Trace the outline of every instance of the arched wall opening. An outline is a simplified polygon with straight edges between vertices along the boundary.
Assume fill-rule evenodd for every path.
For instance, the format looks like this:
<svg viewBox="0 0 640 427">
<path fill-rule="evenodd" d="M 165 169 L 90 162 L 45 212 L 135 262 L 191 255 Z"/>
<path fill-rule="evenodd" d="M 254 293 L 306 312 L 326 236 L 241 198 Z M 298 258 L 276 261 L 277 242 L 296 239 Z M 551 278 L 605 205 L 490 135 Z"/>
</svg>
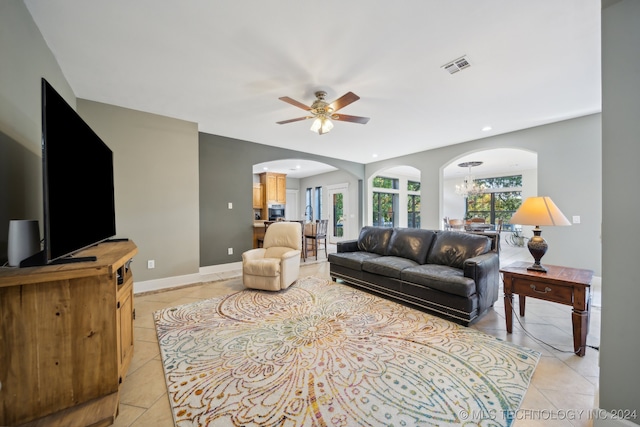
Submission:
<svg viewBox="0 0 640 427">
<path fill-rule="evenodd" d="M 419 169 L 406 165 L 400 165 L 387 168 L 382 168 L 369 176 L 367 186 L 368 191 L 365 198 L 366 208 L 366 216 L 365 223 L 369 225 L 420 228 L 422 223 L 420 218 L 421 200 L 420 189 L 421 173 Z M 395 181 L 395 185 L 387 186 L 383 188 L 374 186 L 375 177 L 380 177 Z"/>
<path fill-rule="evenodd" d="M 491 148 L 493 149 L 482 150 L 466 153 L 452 159 L 441 168 L 441 193 L 440 214 L 441 218 L 454 218 L 465 219 L 466 213 L 466 197 L 456 192 L 456 186 L 461 185 L 469 173 L 469 167 L 459 167 L 460 164 L 471 162 L 482 162 L 482 164 L 471 168 L 471 175 L 474 179 L 485 178 L 494 178 L 518 175 L 522 175 L 522 188 L 513 188 L 513 191 L 521 191 L 522 201 L 528 197 L 537 195 L 538 187 L 537 171 L 538 167 L 538 156 L 536 152 L 524 149 L 514 148 Z"/>
<path fill-rule="evenodd" d="M 349 171 L 326 163 L 298 158 L 285 158 L 253 164 L 253 184 L 260 182 L 259 175 L 264 172 L 272 172 L 286 175 L 286 192 L 285 219 L 308 222 L 324 219 L 330 220 L 330 240 L 333 244 L 338 240 L 357 237 L 362 224 L 361 200 L 362 196 L 362 179 Z M 254 220 L 255 214 L 258 210 L 254 208 Z"/>
</svg>

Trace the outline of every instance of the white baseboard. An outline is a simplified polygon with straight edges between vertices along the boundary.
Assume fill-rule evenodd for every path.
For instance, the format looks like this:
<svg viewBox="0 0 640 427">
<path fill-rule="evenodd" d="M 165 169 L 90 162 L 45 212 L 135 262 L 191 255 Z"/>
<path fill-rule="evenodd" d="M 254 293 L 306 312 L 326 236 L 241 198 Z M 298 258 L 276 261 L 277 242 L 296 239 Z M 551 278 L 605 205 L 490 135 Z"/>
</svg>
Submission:
<svg viewBox="0 0 640 427">
<path fill-rule="evenodd" d="M 134 281 L 134 294 L 140 294 L 181 287 L 183 286 L 212 281 L 228 279 L 237 276 L 242 267 L 242 262 L 236 262 L 234 263 L 222 264 L 204 267 L 200 268 L 198 273 L 186 275 L 170 277 L 139 282 Z"/>
</svg>

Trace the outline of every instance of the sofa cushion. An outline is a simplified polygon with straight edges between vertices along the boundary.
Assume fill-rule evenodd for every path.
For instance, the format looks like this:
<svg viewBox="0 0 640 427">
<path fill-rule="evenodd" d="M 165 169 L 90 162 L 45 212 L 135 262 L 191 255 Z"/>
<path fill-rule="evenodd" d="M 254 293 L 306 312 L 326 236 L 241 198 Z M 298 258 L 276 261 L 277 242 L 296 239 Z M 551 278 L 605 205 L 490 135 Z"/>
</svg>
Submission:
<svg viewBox="0 0 640 427">
<path fill-rule="evenodd" d="M 371 273 L 378 274 L 382 276 L 400 279 L 402 270 L 409 267 L 413 267 L 419 265 L 417 262 L 405 258 L 390 256 L 383 257 L 373 258 L 363 262 L 362 266 L 362 270 Z"/>
<path fill-rule="evenodd" d="M 421 229 L 407 228 L 396 228 L 392 234 L 389 243 L 388 255 L 410 259 L 420 264 L 424 264 L 435 235 L 435 231 Z"/>
<path fill-rule="evenodd" d="M 358 240 L 358 250 L 374 253 L 381 255 L 386 255 L 389 242 L 393 229 L 391 228 L 386 228 L 366 226 L 361 229 Z"/>
<path fill-rule="evenodd" d="M 362 265 L 365 260 L 381 257 L 381 255 L 373 253 L 361 251 L 355 252 L 330 253 L 328 257 L 328 261 L 333 264 L 338 265 L 358 271 L 362 270 Z"/>
<path fill-rule="evenodd" d="M 473 279 L 469 278 L 463 276 L 463 271 L 457 268 L 441 265 L 427 264 L 417 266 L 404 269 L 401 273 L 401 279 L 404 281 L 418 284 L 444 292 L 464 297 L 468 297 L 476 293 L 476 285 Z"/>
<path fill-rule="evenodd" d="M 491 249 L 491 240 L 484 236 L 469 233 L 453 231 L 439 231 L 436 235 L 435 240 L 427 258 L 427 263 L 432 264 L 445 265 L 457 268 L 462 269 L 466 260 L 483 254 L 487 252 Z"/>
</svg>

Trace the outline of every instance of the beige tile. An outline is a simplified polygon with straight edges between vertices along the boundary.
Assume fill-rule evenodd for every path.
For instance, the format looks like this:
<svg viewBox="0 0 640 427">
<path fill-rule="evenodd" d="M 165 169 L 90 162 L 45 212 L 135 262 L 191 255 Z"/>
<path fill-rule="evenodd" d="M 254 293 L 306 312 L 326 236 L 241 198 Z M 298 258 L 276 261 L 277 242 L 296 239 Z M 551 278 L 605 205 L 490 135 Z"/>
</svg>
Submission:
<svg viewBox="0 0 640 427">
<path fill-rule="evenodd" d="M 148 342 L 157 343 L 157 333 L 155 328 L 146 328 L 140 327 L 136 324 L 135 326 L 134 335 L 135 342 Z"/>
<path fill-rule="evenodd" d="M 515 416 L 514 427 L 530 427 L 547 426 L 570 427 L 571 423 L 567 420 L 551 419 L 556 412 L 552 412 L 556 409 L 552 402 L 534 386 L 530 386 L 520 407 Z"/>
<path fill-rule="evenodd" d="M 134 406 L 146 408 L 150 408 L 161 395 L 166 394 L 166 386 L 162 364 L 159 358 L 154 358 L 126 377 L 121 390 L 121 403 Z"/>
<path fill-rule="evenodd" d="M 157 338 L 155 342 L 139 341 L 134 342 L 134 353 L 133 358 L 131 364 L 129 368 L 128 375 L 132 374 L 134 372 L 158 355 L 159 355 L 160 351 L 157 340 Z"/>
<path fill-rule="evenodd" d="M 537 389 L 542 391 L 546 390 L 559 391 L 570 393 L 579 390 L 581 394 L 589 394 L 593 396 L 595 392 L 595 388 L 591 382 L 557 358 L 545 356 L 541 358 L 532 378 L 532 383 Z"/>
<path fill-rule="evenodd" d="M 142 408 L 129 405 L 126 405 L 121 403 L 119 407 L 119 413 L 112 427 L 128 427 L 132 425 L 141 415 L 145 413 L 146 408 Z"/>
<path fill-rule="evenodd" d="M 157 399 L 150 408 L 131 425 L 131 427 L 147 427 L 151 426 L 156 427 L 173 427 L 174 425 L 173 417 L 167 395 L 165 393 Z"/>
<path fill-rule="evenodd" d="M 572 425 L 582 427 L 587 427 L 592 425 L 592 421 L 590 418 L 590 412 L 594 405 L 594 394 L 581 394 L 578 389 L 573 393 L 569 393 L 565 391 L 545 390 L 541 390 L 541 393 L 558 409 L 557 416 L 559 418 L 567 419 Z"/>
</svg>

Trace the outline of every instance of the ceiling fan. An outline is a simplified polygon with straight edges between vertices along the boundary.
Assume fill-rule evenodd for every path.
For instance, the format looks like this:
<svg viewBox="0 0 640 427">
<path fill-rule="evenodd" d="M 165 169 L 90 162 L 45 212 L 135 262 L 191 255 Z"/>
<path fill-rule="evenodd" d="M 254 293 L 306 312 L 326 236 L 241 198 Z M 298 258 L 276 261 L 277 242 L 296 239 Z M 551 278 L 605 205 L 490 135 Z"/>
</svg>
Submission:
<svg viewBox="0 0 640 427">
<path fill-rule="evenodd" d="M 337 114 L 337 111 L 361 98 L 354 93 L 350 92 L 330 103 L 326 102 L 325 98 L 327 94 L 324 90 L 315 92 L 316 99 L 310 107 L 289 97 L 280 97 L 279 99 L 311 113 L 311 115 L 277 122 L 279 124 L 284 124 L 309 119 L 315 119 L 310 130 L 316 132 L 320 135 L 327 133 L 333 128 L 332 120 L 356 123 L 365 124 L 369 121 L 369 118 L 342 114 Z"/>
</svg>

